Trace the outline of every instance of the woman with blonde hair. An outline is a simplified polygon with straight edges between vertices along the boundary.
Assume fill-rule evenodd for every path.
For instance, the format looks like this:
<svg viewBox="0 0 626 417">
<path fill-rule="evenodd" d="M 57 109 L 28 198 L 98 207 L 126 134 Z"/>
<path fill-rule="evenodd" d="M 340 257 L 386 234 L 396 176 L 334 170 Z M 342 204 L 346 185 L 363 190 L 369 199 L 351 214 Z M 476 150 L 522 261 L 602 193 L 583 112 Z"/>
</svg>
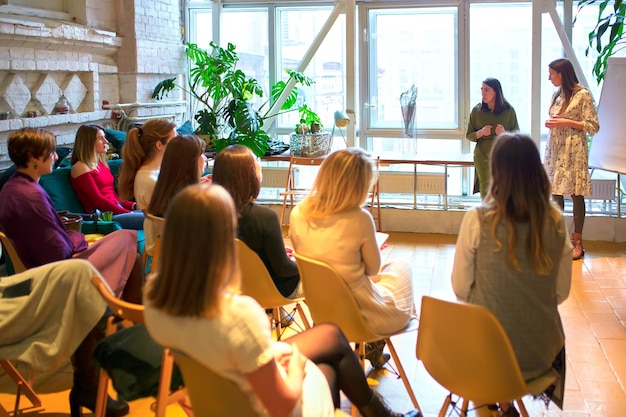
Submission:
<svg viewBox="0 0 626 417">
<path fill-rule="evenodd" d="M 71 184 L 86 212 L 89 213 L 97 210 L 113 212 L 113 220 L 118 221 L 123 228 L 139 230 L 143 229 L 144 214 L 140 211 L 136 211 L 136 203 L 129 200 L 121 201 L 114 188 L 114 178 L 110 170 L 106 156 L 108 142 L 105 136 L 104 129 L 100 126 L 92 124 L 80 126 L 77 131 L 71 161 L 72 165 L 70 179 Z"/>
<path fill-rule="evenodd" d="M 252 298 L 239 294 L 240 277 L 235 240 L 237 224 L 234 204 L 228 192 L 220 186 L 199 184 L 187 187 L 175 196 L 168 210 L 163 238 L 163 260 L 159 271 L 150 277 L 144 292 L 146 327 L 157 343 L 181 351 L 202 365 L 233 381 L 248 397 L 260 416 L 284 417 L 289 416 L 330 417 L 340 405 L 340 389 L 365 417 L 402 417 L 397 413 L 392 412 L 370 388 L 358 360 L 345 337 L 334 324 L 321 324 L 280 342 L 273 341 L 263 308 Z M 420 415 L 416 410 L 404 417 Z"/>
<path fill-rule="evenodd" d="M 458 237 L 452 275 L 452 286 L 458 299 L 483 306 L 492 311 L 502 324 L 511 342 L 519 363 L 524 379 L 529 380 L 547 372 L 564 352 L 564 334 L 557 306 L 568 297 L 571 281 L 571 257 L 572 247 L 561 211 L 551 203 L 551 186 L 534 142 L 529 136 L 513 133 L 505 133 L 497 138 L 491 153 L 491 183 L 488 195 L 481 206 L 468 211 L 463 220 Z M 500 405 L 505 416 L 517 416 L 517 410 L 509 404 Z M 564 381 L 564 366 L 560 370 Z"/>
<path fill-rule="evenodd" d="M 257 253 L 265 265 L 274 283 L 281 294 L 288 298 L 295 298 L 303 296 L 299 275 L 296 263 L 287 256 L 282 235 L 282 229 L 276 212 L 270 208 L 255 203 L 260 191 L 262 177 L 260 164 L 250 148 L 240 145 L 231 145 L 219 152 L 216 157 L 213 169 L 213 182 L 222 186 L 228 191 L 235 203 L 235 207 L 238 214 L 238 237 L 248 246 Z"/>
<path fill-rule="evenodd" d="M 167 119 L 153 119 L 140 126 L 133 127 L 128 131 L 122 153 L 123 162 L 119 172 L 118 189 L 120 197 L 125 200 L 135 199 L 138 209 L 147 209 L 150 199 L 158 178 L 164 151 L 169 140 L 176 136 L 175 124 Z"/>
<path fill-rule="evenodd" d="M 349 286 L 353 293 L 365 319 L 377 334 L 393 334 L 406 326 L 415 313 L 411 267 L 404 261 L 393 261 L 381 266 L 381 255 L 373 219 L 370 213 L 362 207 L 376 179 L 372 161 L 366 152 L 356 147 L 337 151 L 329 155 L 322 164 L 310 193 L 292 212 L 290 218 L 290 235 L 295 250 L 302 255 L 325 262 L 335 269 Z M 384 343 L 377 342 L 370 351 L 379 353 L 370 358 L 375 367 L 388 360 L 388 355 L 381 360 Z"/>
</svg>

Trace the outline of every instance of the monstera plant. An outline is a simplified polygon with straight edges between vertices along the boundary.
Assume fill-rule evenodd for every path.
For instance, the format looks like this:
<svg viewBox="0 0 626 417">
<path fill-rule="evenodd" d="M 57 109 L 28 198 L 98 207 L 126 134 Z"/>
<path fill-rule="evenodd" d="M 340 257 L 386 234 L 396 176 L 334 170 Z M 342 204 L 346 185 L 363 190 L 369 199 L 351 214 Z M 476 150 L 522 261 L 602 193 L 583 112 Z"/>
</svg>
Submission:
<svg viewBox="0 0 626 417">
<path fill-rule="evenodd" d="M 189 60 L 189 75 L 187 85 L 179 85 L 176 77 L 161 81 L 154 89 L 152 97 L 158 100 L 175 88 L 180 88 L 194 98 L 197 104 L 197 110 L 194 115 L 196 126 L 196 133 L 208 139 L 207 143 L 213 143 L 217 152 L 230 144 L 241 144 L 247 146 L 259 157 L 265 154 L 269 147 L 270 138 L 263 127 L 268 119 L 287 111 L 296 110 L 298 91 L 297 86 L 292 89 L 278 112 L 270 112 L 271 106 L 283 92 L 292 77 L 295 81 L 294 85 L 310 86 L 314 81 L 299 72 L 288 70 L 289 80 L 276 82 L 271 89 L 270 97 L 255 108 L 255 98 L 263 97 L 264 93 L 257 80 L 248 76 L 241 70 L 237 68 L 238 58 L 235 45 L 229 43 L 225 49 L 211 42 L 209 50 L 205 50 L 192 43 L 186 43 L 186 54 Z"/>
<path fill-rule="evenodd" d="M 578 5 L 579 11 L 586 6 L 598 5 L 598 14 L 596 26 L 588 35 L 589 46 L 586 50 L 586 56 L 592 47 L 599 54 L 593 69 L 593 73 L 597 80 L 598 84 L 603 80 L 605 75 L 609 58 L 626 46 L 626 39 L 624 36 L 624 22 L 626 18 L 626 4 L 621 0 L 579 0 Z"/>
</svg>

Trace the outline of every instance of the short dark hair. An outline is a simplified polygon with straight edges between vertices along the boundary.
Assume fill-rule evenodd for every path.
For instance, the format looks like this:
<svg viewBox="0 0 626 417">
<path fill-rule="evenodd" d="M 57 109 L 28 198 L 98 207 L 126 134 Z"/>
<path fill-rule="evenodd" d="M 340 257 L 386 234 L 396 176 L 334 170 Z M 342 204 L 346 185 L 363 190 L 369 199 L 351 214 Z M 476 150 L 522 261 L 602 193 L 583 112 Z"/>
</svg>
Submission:
<svg viewBox="0 0 626 417">
<path fill-rule="evenodd" d="M 56 142 L 54 134 L 44 129 L 25 127 L 9 135 L 7 144 L 9 156 L 18 168 L 26 168 L 31 157 L 36 159 L 44 156 L 49 157 L 56 149 Z"/>
</svg>

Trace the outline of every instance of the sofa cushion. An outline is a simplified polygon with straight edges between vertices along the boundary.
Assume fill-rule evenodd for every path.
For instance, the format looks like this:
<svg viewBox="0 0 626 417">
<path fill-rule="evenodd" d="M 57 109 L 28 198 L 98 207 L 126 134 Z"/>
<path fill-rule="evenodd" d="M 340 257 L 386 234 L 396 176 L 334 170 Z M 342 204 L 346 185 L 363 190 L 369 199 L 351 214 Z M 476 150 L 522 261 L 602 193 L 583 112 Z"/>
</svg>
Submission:
<svg viewBox="0 0 626 417">
<path fill-rule="evenodd" d="M 117 153 L 121 155 L 122 149 L 125 143 L 126 139 L 126 132 L 117 130 L 109 129 L 105 129 L 105 136 L 108 142 L 112 144 L 117 152 Z"/>
<path fill-rule="evenodd" d="M 71 168 L 59 168 L 49 174 L 43 175 L 40 179 L 39 183 L 49 195 L 52 200 L 54 206 L 57 211 L 67 210 L 67 211 L 75 213 L 84 213 L 84 209 L 71 185 L 70 178 Z"/>
</svg>

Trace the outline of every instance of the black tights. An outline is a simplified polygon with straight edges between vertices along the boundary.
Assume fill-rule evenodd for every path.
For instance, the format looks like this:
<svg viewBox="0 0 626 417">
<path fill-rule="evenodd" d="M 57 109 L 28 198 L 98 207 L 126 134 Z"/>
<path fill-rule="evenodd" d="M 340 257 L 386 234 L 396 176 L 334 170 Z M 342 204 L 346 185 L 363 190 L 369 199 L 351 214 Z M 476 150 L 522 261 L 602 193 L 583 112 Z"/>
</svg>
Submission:
<svg viewBox="0 0 626 417">
<path fill-rule="evenodd" d="M 361 408 L 369 402 L 373 394 L 372 390 L 367 383 L 365 375 L 356 355 L 351 348 L 349 343 L 339 328 L 335 324 L 324 323 L 285 339 L 285 342 L 296 345 L 302 354 L 318 365 L 328 381 L 335 407 L 340 408 L 340 400 L 339 391 L 343 391 L 346 396 L 357 408 Z"/>
<path fill-rule="evenodd" d="M 584 196 L 578 195 L 571 195 L 573 206 L 574 229 L 574 233 L 582 234 L 585 219 L 586 209 L 584 200 Z M 561 208 L 564 212 L 564 199 L 563 195 L 553 195 L 554 200 Z"/>
</svg>

